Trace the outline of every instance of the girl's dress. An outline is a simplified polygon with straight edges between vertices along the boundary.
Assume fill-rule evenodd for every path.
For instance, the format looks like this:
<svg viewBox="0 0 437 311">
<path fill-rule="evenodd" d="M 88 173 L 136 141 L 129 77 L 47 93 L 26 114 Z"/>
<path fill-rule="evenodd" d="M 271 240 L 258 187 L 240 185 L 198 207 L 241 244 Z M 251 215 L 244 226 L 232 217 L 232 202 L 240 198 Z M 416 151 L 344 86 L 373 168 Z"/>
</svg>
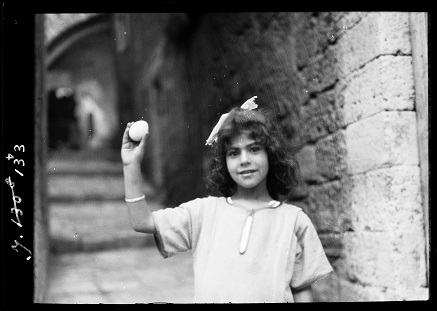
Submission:
<svg viewBox="0 0 437 311">
<path fill-rule="evenodd" d="M 245 302 L 251 303 L 260 302 L 294 302 L 292 291 L 310 285 L 333 271 L 315 229 L 307 215 L 298 207 L 286 203 L 252 212 L 238 207 L 224 197 L 210 197 L 197 199 L 182 204 L 178 207 L 159 210 L 152 213 L 156 227 L 155 241 L 162 256 L 166 258 L 183 251 L 192 250 L 193 260 L 195 293 L 194 302 L 212 303 Z M 250 228 L 247 245 L 243 245 L 243 253 L 240 252 L 241 248 L 242 231 L 245 226 Z M 251 222 L 248 221 L 248 215 L 252 215 Z"/>
</svg>

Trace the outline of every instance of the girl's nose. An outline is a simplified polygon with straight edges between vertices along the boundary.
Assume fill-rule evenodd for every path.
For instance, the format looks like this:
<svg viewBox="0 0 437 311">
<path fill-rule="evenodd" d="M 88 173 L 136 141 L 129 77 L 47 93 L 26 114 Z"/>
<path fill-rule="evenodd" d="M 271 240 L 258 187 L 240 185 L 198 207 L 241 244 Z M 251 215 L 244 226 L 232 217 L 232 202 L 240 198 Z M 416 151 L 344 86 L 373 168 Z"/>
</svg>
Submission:
<svg viewBox="0 0 437 311">
<path fill-rule="evenodd" d="M 240 162 L 241 164 L 245 164 L 250 162 L 250 157 L 247 152 L 243 150 L 240 155 Z"/>
</svg>

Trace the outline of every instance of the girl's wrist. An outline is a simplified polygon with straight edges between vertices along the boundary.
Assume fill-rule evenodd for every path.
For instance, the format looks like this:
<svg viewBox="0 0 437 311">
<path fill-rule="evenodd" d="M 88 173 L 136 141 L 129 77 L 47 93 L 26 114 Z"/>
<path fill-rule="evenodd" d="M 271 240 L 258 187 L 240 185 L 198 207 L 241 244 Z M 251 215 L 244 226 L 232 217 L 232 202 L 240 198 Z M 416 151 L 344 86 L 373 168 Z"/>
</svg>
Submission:
<svg viewBox="0 0 437 311">
<path fill-rule="evenodd" d="M 141 163 L 137 162 L 133 162 L 129 163 L 123 163 L 123 170 L 141 170 Z"/>
<path fill-rule="evenodd" d="M 125 184 L 131 186 L 138 185 L 142 185 L 142 174 L 140 165 L 136 165 L 132 164 L 131 165 L 127 165 L 123 167 L 123 172 L 124 176 Z"/>
</svg>

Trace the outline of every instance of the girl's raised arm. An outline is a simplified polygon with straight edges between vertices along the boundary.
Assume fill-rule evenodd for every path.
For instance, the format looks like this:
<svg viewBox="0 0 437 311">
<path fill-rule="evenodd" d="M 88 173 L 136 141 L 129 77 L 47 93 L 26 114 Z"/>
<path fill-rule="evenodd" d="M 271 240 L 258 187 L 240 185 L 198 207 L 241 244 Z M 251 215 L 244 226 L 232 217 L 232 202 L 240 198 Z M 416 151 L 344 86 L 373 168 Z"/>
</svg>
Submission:
<svg viewBox="0 0 437 311">
<path fill-rule="evenodd" d="M 134 230 L 138 232 L 149 233 L 155 234 L 155 226 L 153 218 L 144 196 L 142 187 L 143 183 L 141 171 L 141 162 L 144 156 L 147 134 L 138 143 L 129 138 L 129 128 L 132 126 L 133 122 L 128 123 L 123 135 L 121 153 L 123 167 L 125 191 L 126 203 L 131 224 Z"/>
</svg>

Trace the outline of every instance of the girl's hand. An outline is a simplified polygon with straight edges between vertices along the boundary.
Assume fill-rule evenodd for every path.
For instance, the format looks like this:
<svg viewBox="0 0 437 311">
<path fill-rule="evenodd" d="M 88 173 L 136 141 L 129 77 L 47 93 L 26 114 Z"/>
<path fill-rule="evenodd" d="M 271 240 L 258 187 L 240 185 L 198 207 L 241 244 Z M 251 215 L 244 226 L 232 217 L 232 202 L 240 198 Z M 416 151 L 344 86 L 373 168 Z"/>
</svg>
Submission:
<svg viewBox="0 0 437 311">
<path fill-rule="evenodd" d="M 132 164 L 140 164 L 144 156 L 146 141 L 148 133 L 143 137 L 140 142 L 133 141 L 129 136 L 129 130 L 131 126 L 132 126 L 134 122 L 129 122 L 127 125 L 123 135 L 122 141 L 121 154 L 122 161 L 124 166 Z"/>
</svg>

